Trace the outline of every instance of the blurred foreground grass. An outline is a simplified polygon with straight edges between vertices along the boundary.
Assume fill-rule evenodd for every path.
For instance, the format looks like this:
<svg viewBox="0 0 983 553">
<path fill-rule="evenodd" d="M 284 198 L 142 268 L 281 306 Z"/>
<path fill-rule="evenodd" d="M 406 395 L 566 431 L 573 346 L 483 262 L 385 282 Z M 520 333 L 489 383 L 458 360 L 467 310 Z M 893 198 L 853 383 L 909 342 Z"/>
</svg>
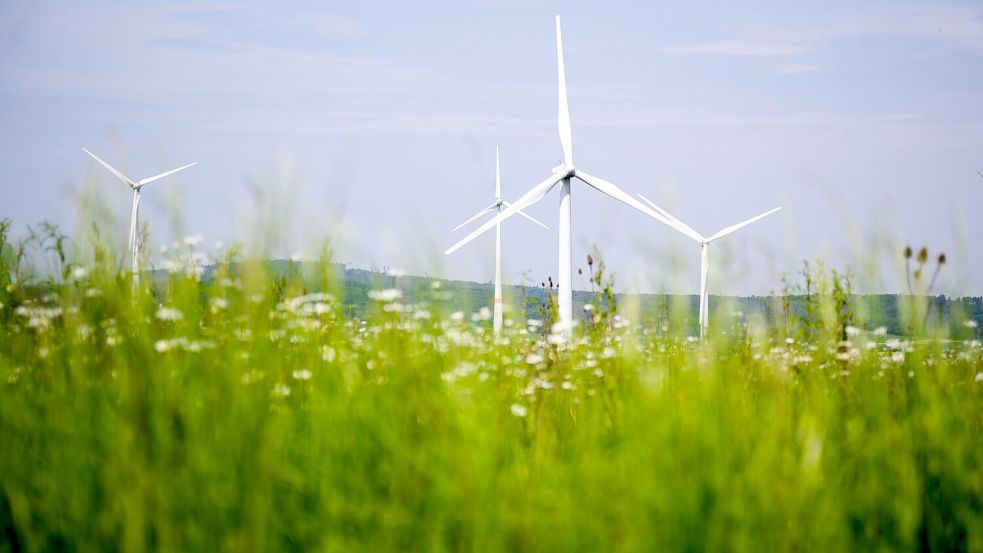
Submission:
<svg viewBox="0 0 983 553">
<path fill-rule="evenodd" d="M 211 282 L 201 282 L 195 256 L 174 256 L 165 285 L 135 284 L 104 250 L 84 268 L 60 257 L 49 282 L 32 282 L 21 273 L 29 257 L 13 255 L 5 238 L 0 244 L 0 445 L 0 550 L 399 550 L 734 550 L 983 550 L 983 351 L 976 340 L 943 340 L 927 331 L 900 341 L 850 318 L 833 291 L 819 289 L 815 312 L 792 327 L 750 323 L 697 341 L 640 328 L 613 309 L 602 291 L 569 340 L 551 330 L 548 305 L 542 317 L 509 319 L 502 337 L 491 336 L 487 311 L 461 313 L 439 286 L 409 303 L 395 287 L 372 291 L 370 314 L 361 320 L 345 312 L 326 260 L 317 286 L 297 276 L 277 278 L 258 264 L 238 266 L 219 261 Z"/>
</svg>

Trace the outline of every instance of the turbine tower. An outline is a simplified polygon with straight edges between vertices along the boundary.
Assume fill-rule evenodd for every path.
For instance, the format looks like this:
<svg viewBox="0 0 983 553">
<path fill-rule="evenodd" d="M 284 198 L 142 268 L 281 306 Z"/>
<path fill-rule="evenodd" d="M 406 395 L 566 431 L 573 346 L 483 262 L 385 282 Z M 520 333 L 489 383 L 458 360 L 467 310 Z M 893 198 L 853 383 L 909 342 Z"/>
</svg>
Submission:
<svg viewBox="0 0 983 553">
<path fill-rule="evenodd" d="M 503 321 L 503 304 L 501 262 L 501 224 L 495 224 L 496 231 L 495 254 L 495 276 L 493 329 L 496 334 L 500 332 Z M 502 199 L 501 194 L 500 161 L 499 147 L 496 147 L 496 162 L 495 201 L 453 229 L 455 231 L 469 224 L 489 212 L 501 213 L 502 209 L 510 207 L 512 204 Z M 548 230 L 547 226 L 522 211 L 518 209 L 518 213 L 538 225 Z"/>
<path fill-rule="evenodd" d="M 705 335 L 708 324 L 708 247 L 710 243 L 734 232 L 739 229 L 770 215 L 782 209 L 777 207 L 759 215 L 739 223 L 727 227 L 708 237 L 704 237 L 690 227 L 655 204 L 640 193 L 639 197 L 670 221 L 670 225 L 681 233 L 695 240 L 700 246 L 701 265 L 700 272 L 700 291 L 699 318 L 701 337 Z"/>
<path fill-rule="evenodd" d="M 132 271 L 139 278 L 138 274 L 139 268 L 138 262 L 139 256 L 139 236 L 138 229 L 140 196 L 142 187 L 150 183 L 188 168 L 199 163 L 196 162 L 150 177 L 137 181 L 132 180 L 85 148 L 81 148 L 83 151 L 97 161 L 133 190 L 133 196 L 131 212 L 131 219 L 128 246 L 132 260 Z"/>
<path fill-rule="evenodd" d="M 557 185 L 561 182 L 558 223 L 558 286 L 559 322 L 565 333 L 569 333 L 573 325 L 572 302 L 571 229 L 571 180 L 575 178 L 607 195 L 641 211 L 670 226 L 670 222 L 613 184 L 576 168 L 573 163 L 571 122 L 567 98 L 560 21 L 560 17 L 556 15 L 556 34 L 558 69 L 558 127 L 564 162 L 553 169 L 552 175 L 532 188 L 512 204 L 447 250 L 444 254 L 450 254 L 475 238 L 521 210 L 539 201 Z"/>
</svg>

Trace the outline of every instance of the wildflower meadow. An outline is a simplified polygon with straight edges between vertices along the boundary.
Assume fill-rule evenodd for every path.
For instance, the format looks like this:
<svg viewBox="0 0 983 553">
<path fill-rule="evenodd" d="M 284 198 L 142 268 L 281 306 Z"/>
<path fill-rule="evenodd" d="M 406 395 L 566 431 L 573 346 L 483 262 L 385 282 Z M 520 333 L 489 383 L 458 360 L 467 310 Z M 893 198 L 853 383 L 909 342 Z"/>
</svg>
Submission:
<svg viewBox="0 0 983 553">
<path fill-rule="evenodd" d="M 358 290 L 359 312 L 328 254 L 292 273 L 241 259 L 236 247 L 220 247 L 207 256 L 196 239 L 168 251 L 164 268 L 134 277 L 109 249 L 96 247 L 88 262 L 77 261 L 55 232 L 27 247 L 13 238 L 5 221 L 0 246 L 0 550 L 50 550 L 603 551 L 701 550 L 760 551 L 983 550 L 983 351 L 973 313 L 947 313 L 953 325 L 938 323 L 923 295 L 899 298 L 903 335 L 869 322 L 874 318 L 839 276 L 813 269 L 808 295 L 791 309 L 777 296 L 773 316 L 714 322 L 706 339 L 697 339 L 679 319 L 692 313 L 635 314 L 611 292 L 612 277 L 597 270 L 595 292 L 582 304 L 573 334 L 554 331 L 554 297 L 507 311 L 502 334 L 492 334 L 487 303 L 465 304 L 440 279 L 410 290 L 397 279 L 380 278 L 368 291 Z"/>
</svg>

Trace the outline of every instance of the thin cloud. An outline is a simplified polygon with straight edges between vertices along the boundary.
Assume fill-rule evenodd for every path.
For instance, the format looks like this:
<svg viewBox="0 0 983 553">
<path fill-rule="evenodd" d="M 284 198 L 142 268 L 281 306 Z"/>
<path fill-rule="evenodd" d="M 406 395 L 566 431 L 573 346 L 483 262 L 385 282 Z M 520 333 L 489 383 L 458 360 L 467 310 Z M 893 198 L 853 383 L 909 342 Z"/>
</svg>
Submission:
<svg viewBox="0 0 983 553">
<path fill-rule="evenodd" d="M 849 23 L 840 22 L 824 25 L 818 24 L 811 29 L 769 28 L 765 27 L 749 31 L 742 29 L 737 40 L 670 46 L 661 50 L 668 53 L 755 57 L 788 57 L 823 49 L 825 45 L 842 39 L 861 38 L 882 39 L 888 37 L 933 41 L 976 52 L 983 52 L 983 36 L 979 24 L 983 17 L 962 7 L 940 7 L 927 10 L 915 11 L 895 10 L 869 13 L 852 17 Z"/>
<path fill-rule="evenodd" d="M 662 48 L 663 52 L 678 54 L 700 54 L 734 56 L 765 57 L 782 57 L 798 55 L 810 50 L 803 45 L 791 43 L 745 42 L 737 41 L 733 42 L 717 42 Z"/>
</svg>

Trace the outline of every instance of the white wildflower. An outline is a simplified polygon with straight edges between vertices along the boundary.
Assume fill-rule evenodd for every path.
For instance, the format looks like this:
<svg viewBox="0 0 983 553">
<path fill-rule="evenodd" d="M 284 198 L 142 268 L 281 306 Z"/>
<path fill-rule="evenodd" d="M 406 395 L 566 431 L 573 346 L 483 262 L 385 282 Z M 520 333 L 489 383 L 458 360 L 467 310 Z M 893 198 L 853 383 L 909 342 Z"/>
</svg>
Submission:
<svg viewBox="0 0 983 553">
<path fill-rule="evenodd" d="M 391 289 L 375 290 L 368 291 L 368 296 L 375 301 L 384 302 L 391 302 L 401 298 L 403 293 L 400 289 L 392 288 Z"/>
<path fill-rule="evenodd" d="M 854 337 L 860 334 L 860 329 L 857 327 L 850 325 L 849 325 L 845 327 L 845 329 L 846 335 L 850 337 Z"/>
<path fill-rule="evenodd" d="M 289 396 L 291 391 L 289 387 L 284 384 L 279 384 L 274 387 L 272 391 L 274 395 L 281 397 L 285 397 Z"/>
<path fill-rule="evenodd" d="M 891 354 L 891 361 L 899 364 L 904 362 L 905 357 L 905 353 L 902 351 L 896 351 Z"/>
<path fill-rule="evenodd" d="M 510 411 L 512 415 L 516 416 L 521 418 L 527 416 L 527 408 L 521 404 L 513 403 L 510 407 Z"/>
<path fill-rule="evenodd" d="M 615 355 L 615 350 L 609 346 L 607 346 L 602 350 L 601 354 L 601 358 L 613 358 Z"/>
<path fill-rule="evenodd" d="M 455 311 L 451 316 L 451 320 L 454 321 L 458 322 L 463 320 L 464 316 L 464 315 L 463 311 Z"/>
<path fill-rule="evenodd" d="M 182 312 L 174 308 L 164 307 L 160 307 L 155 314 L 156 318 L 162 321 L 177 321 L 183 319 L 183 315 Z"/>
<path fill-rule="evenodd" d="M 567 338 L 566 334 L 562 333 L 551 333 L 547 338 L 548 343 L 555 345 L 559 345 L 567 343 Z"/>
<path fill-rule="evenodd" d="M 336 351 L 331 347 L 326 345 L 321 347 L 322 359 L 327 362 L 333 362 L 336 356 Z"/>
<path fill-rule="evenodd" d="M 87 270 L 83 267 L 79 266 L 75 266 L 72 271 L 72 277 L 76 280 L 80 280 L 85 278 L 88 274 Z"/>
<path fill-rule="evenodd" d="M 884 326 L 878 326 L 872 333 L 876 336 L 882 336 L 886 335 L 888 329 Z"/>
<path fill-rule="evenodd" d="M 983 372 L 980 372 L 976 374 L 975 379 L 976 382 L 983 382 Z"/>
<path fill-rule="evenodd" d="M 203 240 L 203 236 L 199 234 L 200 235 L 196 235 L 186 236 L 183 240 L 184 245 L 191 247 L 196 247 Z"/>
<path fill-rule="evenodd" d="M 530 353 L 532 354 L 527 355 L 525 359 L 526 363 L 531 364 L 537 364 L 543 361 L 543 356 L 539 354 L 535 353 Z"/>
<path fill-rule="evenodd" d="M 170 345 L 168 341 L 164 340 L 157 340 L 154 345 L 156 351 L 161 353 L 165 352 L 169 349 Z"/>
<path fill-rule="evenodd" d="M 305 369 L 301 370 L 296 370 L 292 372 L 293 378 L 299 380 L 309 380 L 312 375 L 311 371 Z"/>
<path fill-rule="evenodd" d="M 408 312 L 412 310 L 412 306 L 405 305 L 398 303 L 385 303 L 383 306 L 383 310 L 387 312 L 400 313 L 404 312 Z"/>
<path fill-rule="evenodd" d="M 963 323 L 966 327 L 970 329 L 974 329 L 978 327 L 978 325 L 977 321 L 971 319 L 969 320 L 968 320 Z"/>
</svg>

